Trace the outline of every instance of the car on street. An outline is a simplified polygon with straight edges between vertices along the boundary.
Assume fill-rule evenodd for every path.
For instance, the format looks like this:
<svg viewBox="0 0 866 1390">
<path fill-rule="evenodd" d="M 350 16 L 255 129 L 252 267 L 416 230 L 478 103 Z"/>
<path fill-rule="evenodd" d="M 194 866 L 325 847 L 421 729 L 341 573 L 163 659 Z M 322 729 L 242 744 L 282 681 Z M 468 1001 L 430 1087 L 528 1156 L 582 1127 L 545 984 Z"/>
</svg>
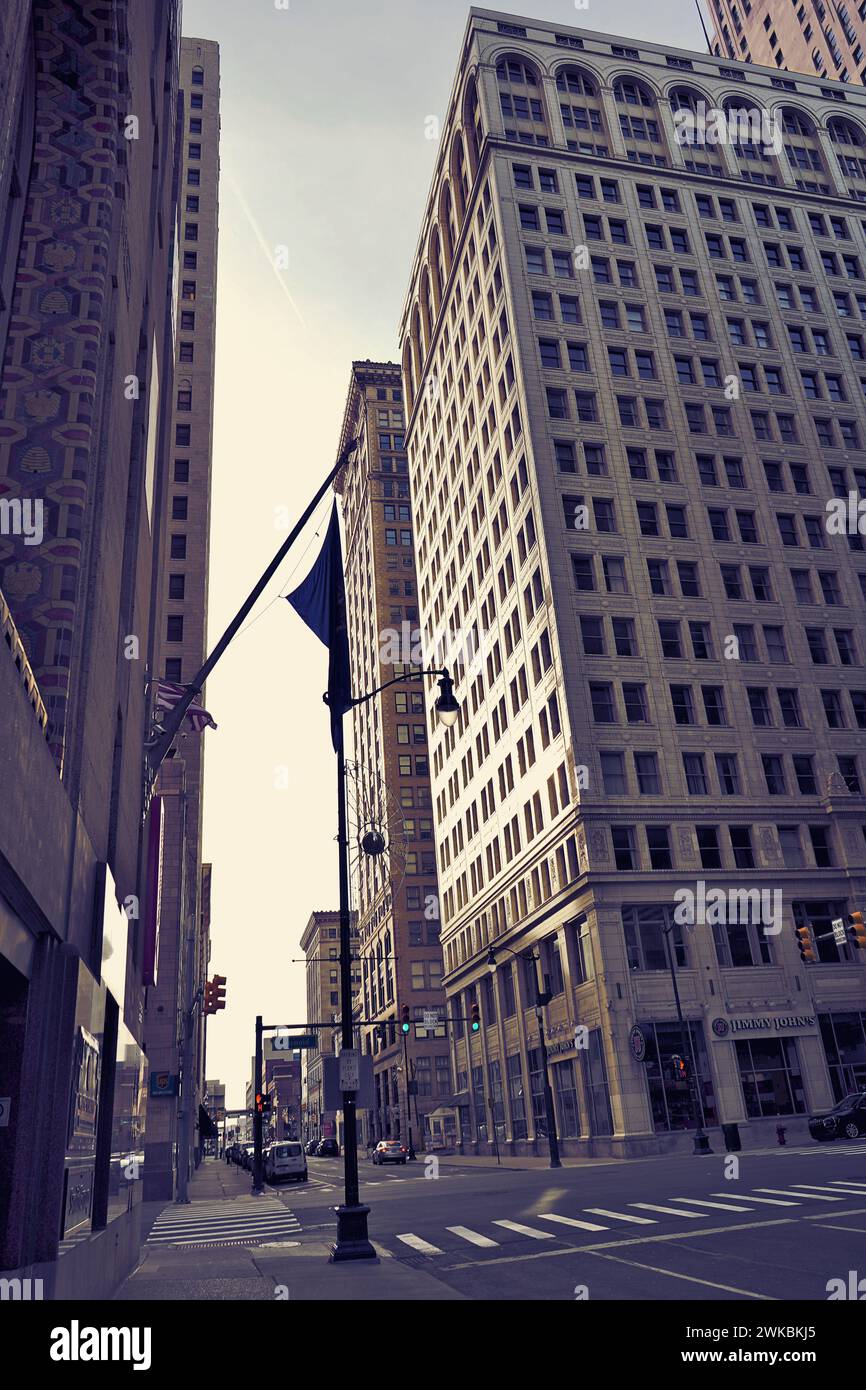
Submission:
<svg viewBox="0 0 866 1390">
<path fill-rule="evenodd" d="M 320 1140 L 318 1138 L 307 1141 L 305 1148 L 305 1154 L 311 1156 L 316 1154 Z"/>
<path fill-rule="evenodd" d="M 248 1170 L 252 1170 L 255 1148 L 254 1144 L 241 1145 L 240 1162 L 242 1167 Z"/>
<path fill-rule="evenodd" d="M 819 1142 L 826 1142 L 839 1138 L 855 1139 L 866 1133 L 866 1091 L 860 1091 L 848 1095 L 830 1110 L 809 1116 L 809 1132 Z"/>
<path fill-rule="evenodd" d="M 392 1162 L 406 1164 L 408 1153 L 407 1148 L 398 1140 L 383 1140 L 378 1143 L 372 1152 L 372 1162 L 377 1165 Z"/>
<path fill-rule="evenodd" d="M 316 1156 L 321 1157 L 339 1157 L 339 1145 L 336 1139 L 331 1137 L 321 1139 L 318 1144 L 316 1150 Z"/>
<path fill-rule="evenodd" d="M 273 1143 L 267 1150 L 264 1163 L 264 1174 L 266 1181 L 276 1184 L 287 1179 L 305 1183 L 308 1179 L 307 1163 L 302 1145 L 295 1141 Z"/>
</svg>

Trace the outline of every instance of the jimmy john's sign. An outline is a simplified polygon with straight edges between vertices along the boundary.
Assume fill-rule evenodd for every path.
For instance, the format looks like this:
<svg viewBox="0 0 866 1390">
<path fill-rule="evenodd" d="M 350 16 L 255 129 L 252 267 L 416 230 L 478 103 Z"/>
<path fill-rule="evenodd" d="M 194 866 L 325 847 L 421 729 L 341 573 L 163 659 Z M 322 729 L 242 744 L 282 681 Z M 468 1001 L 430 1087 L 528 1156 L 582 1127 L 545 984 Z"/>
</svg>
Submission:
<svg viewBox="0 0 866 1390">
<path fill-rule="evenodd" d="M 737 1035 L 757 1034 L 767 1034 L 812 1032 L 817 1030 L 816 1018 L 812 1015 L 774 1014 L 755 1016 L 718 1017 L 712 1020 L 711 1033 L 714 1038 L 722 1039 Z"/>
</svg>

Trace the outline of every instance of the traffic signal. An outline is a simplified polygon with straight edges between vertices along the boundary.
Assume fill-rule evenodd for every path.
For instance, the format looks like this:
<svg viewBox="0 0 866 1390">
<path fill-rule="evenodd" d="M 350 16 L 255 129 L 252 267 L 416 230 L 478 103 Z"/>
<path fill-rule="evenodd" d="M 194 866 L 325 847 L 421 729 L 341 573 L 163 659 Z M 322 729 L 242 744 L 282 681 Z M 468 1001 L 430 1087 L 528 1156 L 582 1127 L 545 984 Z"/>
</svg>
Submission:
<svg viewBox="0 0 866 1390">
<path fill-rule="evenodd" d="M 403 1005 L 401 1008 L 401 1030 L 403 1034 L 409 1034 L 411 1025 L 410 1022 L 410 1010 L 408 1005 Z"/>
<path fill-rule="evenodd" d="M 203 1000 L 203 1013 L 207 1016 L 225 1008 L 225 993 L 226 977 L 215 976 L 213 980 L 205 982 Z"/>
<path fill-rule="evenodd" d="M 817 956 L 814 939 L 811 927 L 807 925 L 795 927 L 795 932 L 801 960 L 806 963 L 813 963 L 817 961 Z"/>
<path fill-rule="evenodd" d="M 481 1026 L 479 1004 L 476 1002 L 471 1004 L 470 1011 L 470 1021 L 471 1031 L 475 1033 L 479 1031 Z"/>
<path fill-rule="evenodd" d="M 866 928 L 862 911 L 856 911 L 849 914 L 848 938 L 850 944 L 856 948 L 866 950 Z"/>
<path fill-rule="evenodd" d="M 688 1070 L 686 1061 L 682 1056 L 675 1054 L 670 1058 L 671 1078 L 675 1084 L 684 1085 L 688 1083 Z"/>
<path fill-rule="evenodd" d="M 269 1094 L 263 1093 L 257 1093 L 255 1100 L 255 1105 L 256 1111 L 260 1114 L 271 1113 L 272 1109 L 272 1098 Z"/>
</svg>

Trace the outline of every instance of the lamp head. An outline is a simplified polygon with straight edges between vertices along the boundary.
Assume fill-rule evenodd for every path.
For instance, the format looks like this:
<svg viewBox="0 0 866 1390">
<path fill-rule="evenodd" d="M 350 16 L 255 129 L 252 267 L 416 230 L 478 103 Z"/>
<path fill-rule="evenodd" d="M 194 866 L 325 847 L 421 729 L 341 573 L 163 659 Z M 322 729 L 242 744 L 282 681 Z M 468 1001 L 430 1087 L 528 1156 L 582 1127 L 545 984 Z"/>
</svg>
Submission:
<svg viewBox="0 0 866 1390">
<path fill-rule="evenodd" d="M 452 678 L 447 672 L 443 672 L 439 679 L 439 688 L 440 692 L 434 706 L 439 720 L 446 728 L 454 725 L 460 713 L 460 705 L 454 694 Z"/>
</svg>

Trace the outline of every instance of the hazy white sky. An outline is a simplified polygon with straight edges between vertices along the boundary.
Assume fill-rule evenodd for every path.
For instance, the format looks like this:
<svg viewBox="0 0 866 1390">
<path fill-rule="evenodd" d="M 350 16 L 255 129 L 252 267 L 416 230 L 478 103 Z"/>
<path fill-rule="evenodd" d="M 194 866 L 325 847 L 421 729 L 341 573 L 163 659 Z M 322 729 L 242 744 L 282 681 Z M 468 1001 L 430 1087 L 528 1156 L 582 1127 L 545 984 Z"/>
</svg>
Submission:
<svg viewBox="0 0 866 1390">
<path fill-rule="evenodd" d="M 269 0 L 184 0 L 183 33 L 216 40 L 221 48 L 221 192 L 209 639 L 214 642 L 335 460 L 351 360 L 398 360 L 397 326 L 437 148 L 424 134 L 427 116 L 445 114 L 469 7 L 460 0 L 290 0 L 288 11 Z M 207 703 L 220 728 L 206 733 L 205 859 L 214 862 L 211 973 L 227 975 L 227 1007 L 208 1028 L 207 1075 L 227 1081 L 229 1107 L 243 1104 L 257 1012 L 271 1023 L 305 1022 L 305 983 L 298 942 L 311 910 L 337 908 L 336 773 L 325 706 L 327 653 L 280 595 L 302 580 L 319 546 L 310 528 L 209 681 Z M 694 0 L 592 0 L 581 10 L 564 0 L 528 1 L 514 12 L 549 21 L 701 50 L 705 48 Z M 275 249 L 285 247 L 289 269 L 275 271 Z"/>
</svg>

